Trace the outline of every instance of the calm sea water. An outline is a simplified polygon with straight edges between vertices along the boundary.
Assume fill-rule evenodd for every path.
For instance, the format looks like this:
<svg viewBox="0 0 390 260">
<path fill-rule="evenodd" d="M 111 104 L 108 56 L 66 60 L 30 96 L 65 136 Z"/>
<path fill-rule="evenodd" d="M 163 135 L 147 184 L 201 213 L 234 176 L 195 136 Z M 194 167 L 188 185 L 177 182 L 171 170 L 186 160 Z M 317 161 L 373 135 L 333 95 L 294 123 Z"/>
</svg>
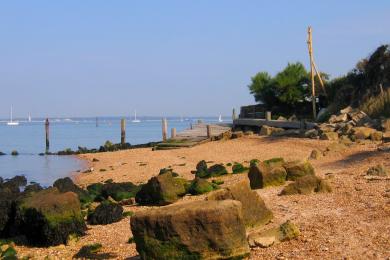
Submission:
<svg viewBox="0 0 390 260">
<path fill-rule="evenodd" d="M 83 162 L 72 156 L 39 156 L 38 154 L 45 151 L 45 138 L 44 121 L 42 119 L 31 122 L 22 122 L 17 126 L 7 126 L 5 121 L 0 121 L 0 151 L 9 154 L 14 150 L 19 151 L 19 156 L 12 156 L 10 155 L 0 156 L 0 177 L 7 178 L 17 175 L 25 175 L 29 181 L 35 181 L 45 185 L 51 185 L 53 181 L 61 177 L 68 176 L 70 172 L 85 168 Z M 98 127 L 96 127 L 96 118 L 58 119 L 52 119 L 50 122 L 50 152 L 56 152 L 68 148 L 75 150 L 80 146 L 91 148 L 97 148 L 107 140 L 117 143 L 120 142 L 120 118 L 98 118 Z M 141 123 L 132 123 L 130 118 L 127 122 L 126 127 L 126 141 L 132 144 L 139 144 L 161 140 L 161 118 L 150 118 L 140 118 Z M 168 128 L 174 127 L 179 131 L 189 128 L 190 123 L 196 122 L 197 118 L 188 118 L 184 119 L 176 118 L 168 118 Z M 217 122 L 217 118 L 201 118 L 206 122 Z"/>
</svg>

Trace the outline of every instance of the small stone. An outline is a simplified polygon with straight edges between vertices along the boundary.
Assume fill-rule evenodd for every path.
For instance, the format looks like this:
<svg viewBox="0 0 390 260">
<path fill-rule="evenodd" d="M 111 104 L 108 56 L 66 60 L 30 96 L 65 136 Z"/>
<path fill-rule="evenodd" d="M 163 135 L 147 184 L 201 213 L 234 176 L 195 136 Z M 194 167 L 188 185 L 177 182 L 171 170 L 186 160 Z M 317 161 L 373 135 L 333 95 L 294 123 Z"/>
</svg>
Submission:
<svg viewBox="0 0 390 260">
<path fill-rule="evenodd" d="M 319 159 L 322 155 L 322 152 L 320 150 L 316 149 L 312 150 L 312 151 L 309 158 L 312 159 L 317 160 L 315 159 Z"/>
</svg>

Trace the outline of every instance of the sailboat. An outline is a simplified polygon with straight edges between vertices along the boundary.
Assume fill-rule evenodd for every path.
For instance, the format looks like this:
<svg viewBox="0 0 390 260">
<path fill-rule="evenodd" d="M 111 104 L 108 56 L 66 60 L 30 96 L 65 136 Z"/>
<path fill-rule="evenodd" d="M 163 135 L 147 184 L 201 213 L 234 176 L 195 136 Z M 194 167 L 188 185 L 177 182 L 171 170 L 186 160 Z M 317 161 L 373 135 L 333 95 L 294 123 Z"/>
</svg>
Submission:
<svg viewBox="0 0 390 260">
<path fill-rule="evenodd" d="M 223 122 L 222 117 L 223 116 L 219 115 L 218 122 Z"/>
<path fill-rule="evenodd" d="M 137 114 L 135 109 L 134 114 L 134 120 L 132 120 L 133 123 L 137 123 L 141 122 L 141 121 L 137 119 Z"/>
<path fill-rule="evenodd" d="M 19 125 L 19 122 L 17 121 L 13 121 L 13 109 L 11 105 L 10 117 L 10 121 L 6 123 L 8 124 L 7 125 L 11 126 L 15 126 Z"/>
<path fill-rule="evenodd" d="M 28 118 L 28 122 L 32 122 L 31 114 L 29 114 Z"/>
</svg>

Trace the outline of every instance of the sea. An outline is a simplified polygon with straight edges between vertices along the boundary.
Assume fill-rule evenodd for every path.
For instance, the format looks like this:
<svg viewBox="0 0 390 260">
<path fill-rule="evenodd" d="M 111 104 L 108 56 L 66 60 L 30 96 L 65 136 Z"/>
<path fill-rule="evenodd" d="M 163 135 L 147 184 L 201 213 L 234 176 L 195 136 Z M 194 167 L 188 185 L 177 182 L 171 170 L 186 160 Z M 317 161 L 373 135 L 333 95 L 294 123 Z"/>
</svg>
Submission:
<svg viewBox="0 0 390 260">
<path fill-rule="evenodd" d="M 25 175 L 29 182 L 37 182 L 44 186 L 50 186 L 56 179 L 68 176 L 73 172 L 84 169 L 88 166 L 82 161 L 75 156 L 38 155 L 45 152 L 45 120 L 37 118 L 31 121 L 14 119 L 20 123 L 16 126 L 8 126 L 5 120 L 0 120 L 0 151 L 7 154 L 0 157 L 0 176 L 4 179 L 10 178 L 17 175 Z M 98 148 L 108 140 L 114 143 L 120 143 L 120 123 L 121 117 L 102 117 L 94 118 L 58 118 L 50 119 L 49 135 L 50 143 L 50 152 L 55 152 L 69 148 L 73 150 L 77 150 L 79 146 L 90 148 Z M 162 140 L 162 126 L 160 117 L 140 117 L 138 123 L 133 123 L 131 118 L 126 119 L 126 141 L 133 145 L 157 141 Z M 199 119 L 206 123 L 218 123 L 218 117 L 191 117 L 187 118 L 175 117 L 167 117 L 168 125 L 168 135 L 170 132 L 169 128 L 176 128 L 178 132 L 189 128 L 191 123 L 196 123 Z M 15 150 L 18 152 L 19 156 L 12 156 L 11 152 Z M 223 121 L 229 123 L 229 120 Z"/>
</svg>

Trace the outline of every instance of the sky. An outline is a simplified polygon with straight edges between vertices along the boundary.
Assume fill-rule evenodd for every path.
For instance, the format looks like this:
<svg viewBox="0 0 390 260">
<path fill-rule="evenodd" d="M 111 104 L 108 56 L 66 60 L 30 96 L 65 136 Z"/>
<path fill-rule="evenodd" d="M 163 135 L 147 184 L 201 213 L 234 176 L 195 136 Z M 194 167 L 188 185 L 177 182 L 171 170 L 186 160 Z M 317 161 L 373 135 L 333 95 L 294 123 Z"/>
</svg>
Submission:
<svg viewBox="0 0 390 260">
<path fill-rule="evenodd" d="M 30 112 L 33 117 L 120 116 L 133 114 L 134 109 L 139 115 L 162 116 L 207 116 L 230 115 L 233 107 L 238 108 L 242 105 L 255 104 L 247 88 L 251 77 L 261 70 L 275 74 L 290 62 L 300 61 L 308 68 L 307 37 L 307 25 L 313 26 L 313 45 L 316 62 L 319 69 L 335 77 L 345 74 L 354 67 L 358 60 L 367 56 L 378 46 L 390 42 L 390 0 L 367 1 L 359 0 L 296 1 L 284 0 L 267 1 L 255 0 L 201 0 L 131 1 L 123 0 L 109 1 L 99 0 L 35 1 L 0 0 L 0 118 L 7 118 L 12 104 L 15 117 L 26 117 Z"/>
</svg>

